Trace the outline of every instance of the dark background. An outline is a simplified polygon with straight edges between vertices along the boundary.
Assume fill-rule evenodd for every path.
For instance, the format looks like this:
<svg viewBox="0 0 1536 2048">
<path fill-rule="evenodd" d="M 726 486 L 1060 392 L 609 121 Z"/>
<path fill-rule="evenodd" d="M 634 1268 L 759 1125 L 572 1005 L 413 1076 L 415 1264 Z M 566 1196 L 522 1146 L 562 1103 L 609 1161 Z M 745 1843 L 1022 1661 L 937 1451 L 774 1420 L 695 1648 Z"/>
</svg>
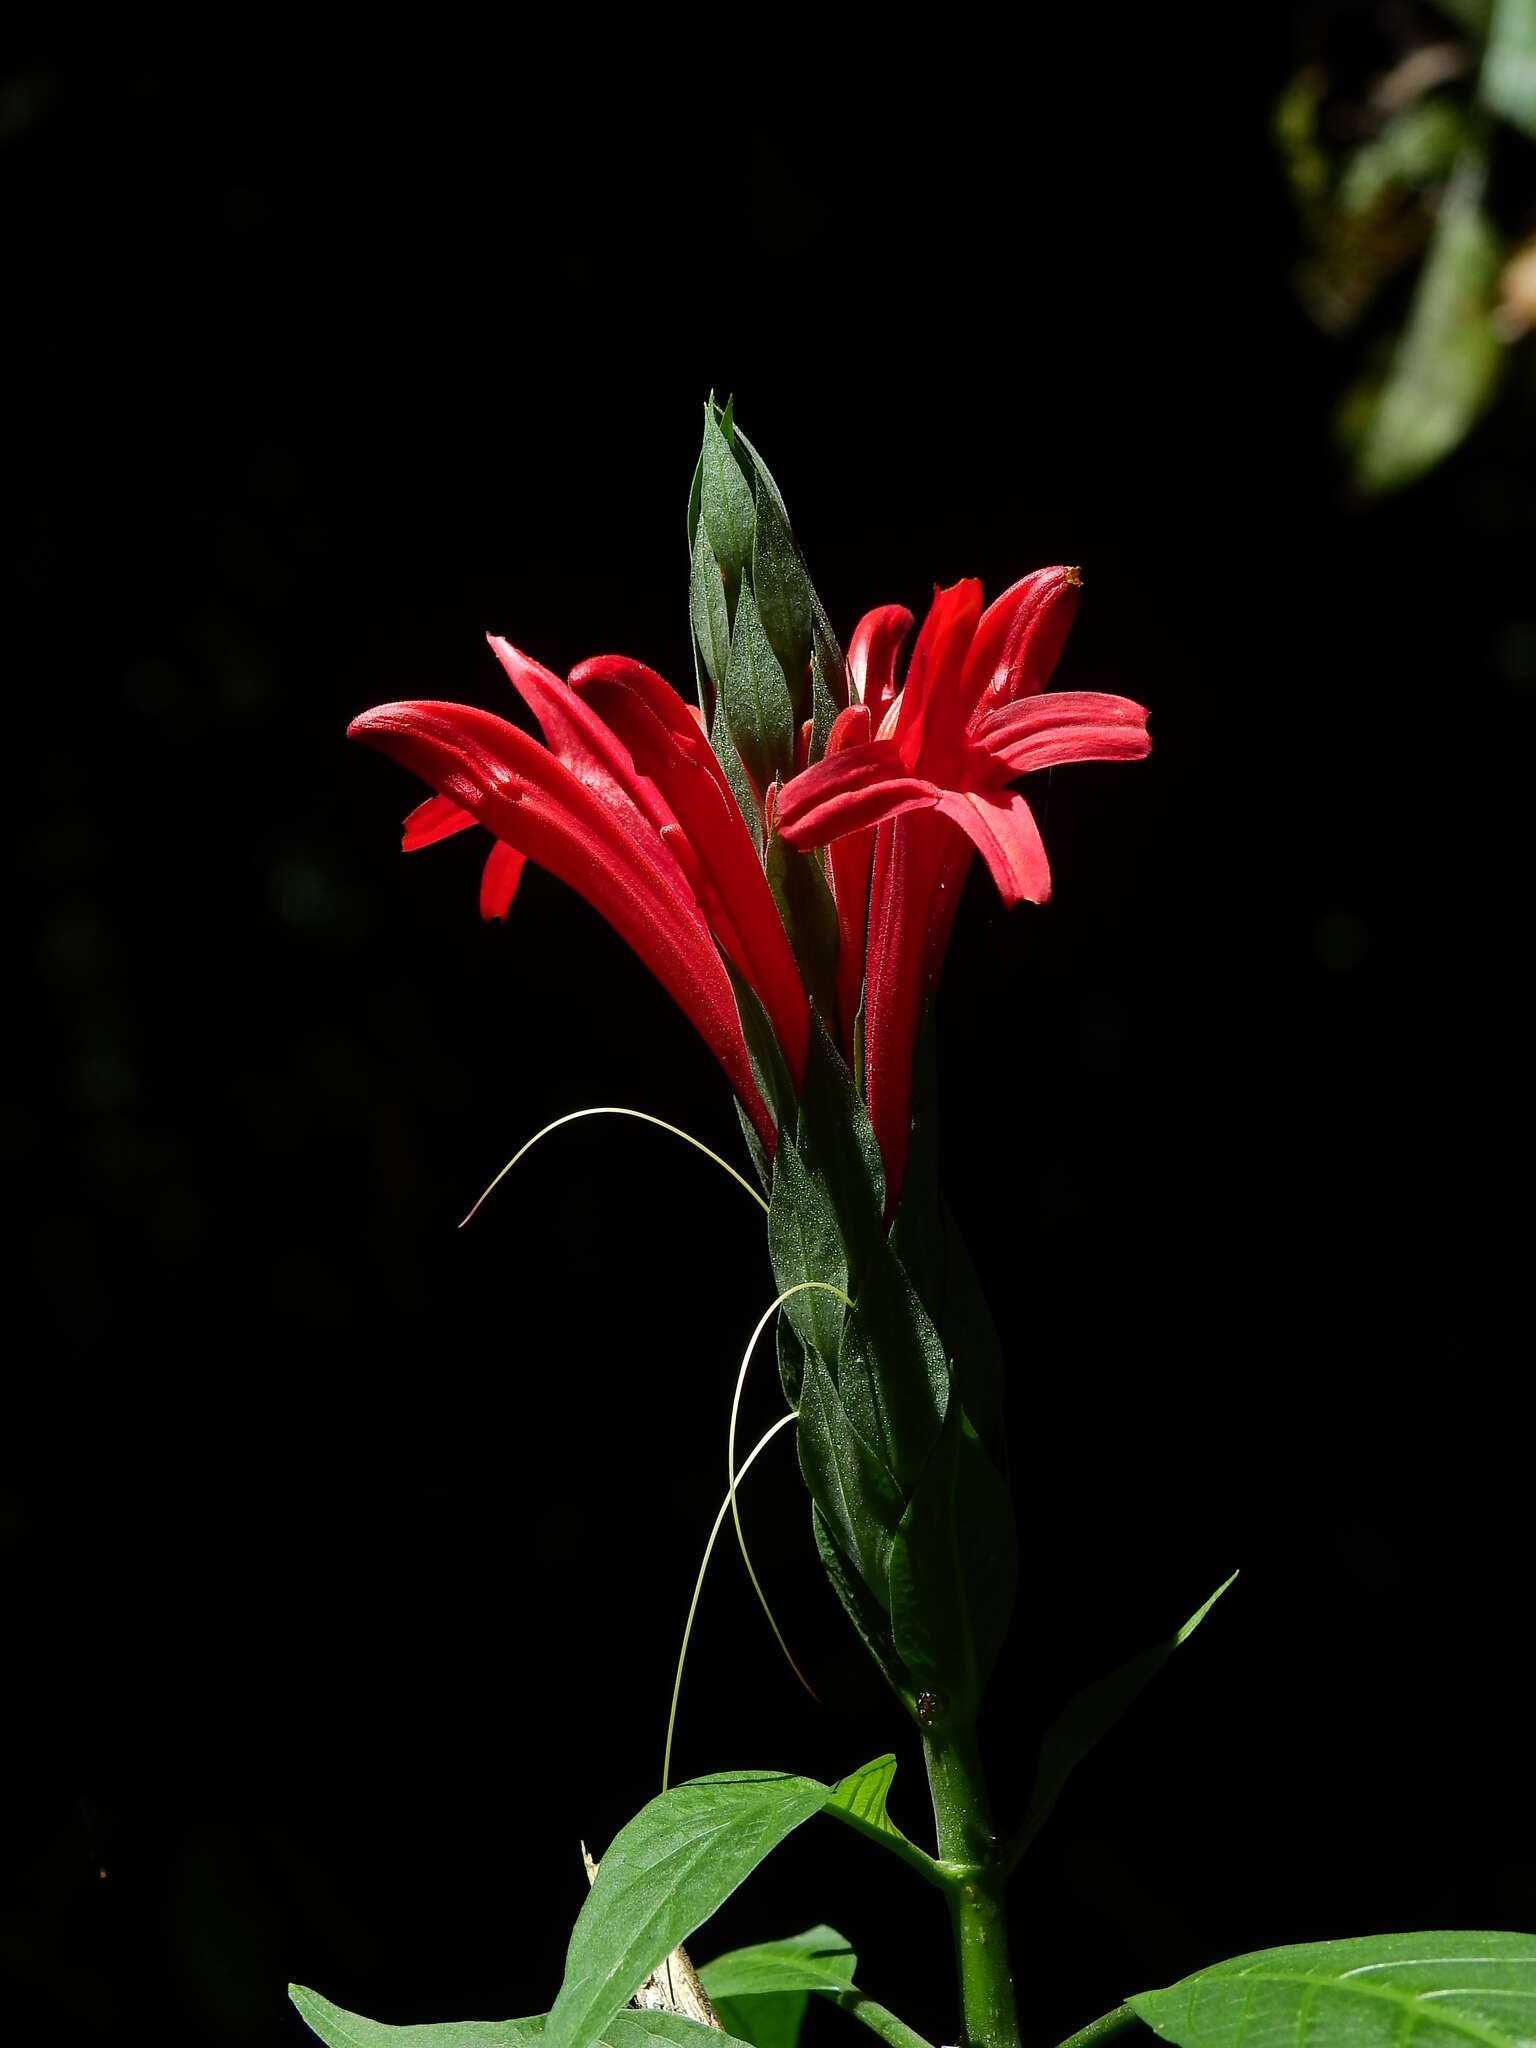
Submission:
<svg viewBox="0 0 1536 2048">
<path fill-rule="evenodd" d="M 585 906 L 531 870 L 505 930 L 477 920 L 478 845 L 396 854 L 409 779 L 342 740 L 351 713 L 399 694 L 508 702 L 482 631 L 503 630 L 555 668 L 618 647 L 689 683 L 683 512 L 706 389 L 726 390 L 779 477 L 833 618 L 973 572 L 993 591 L 1040 561 L 1082 561 L 1086 594 L 1059 680 L 1131 692 L 1153 707 L 1149 764 L 1063 771 L 1040 797 L 1057 896 L 1009 916 L 973 875 L 940 997 L 946 1177 L 1008 1343 L 1026 1573 L 1015 1646 L 987 1727 L 1001 1809 L 1017 1813 L 1039 1725 L 1075 1686 L 1166 1631 L 1238 1563 L 1239 1584 L 1080 1779 L 1016 1885 L 1014 1933 L 1031 2040 L 1052 2042 L 1128 1992 L 1265 1943 L 1422 1924 L 1536 1926 L 1529 1693 L 1531 1454 L 1527 1096 L 1536 509 L 1530 402 L 1516 387 L 1455 461 L 1396 502 L 1352 504 L 1329 435 L 1345 365 L 1294 303 L 1296 233 L 1268 121 L 1320 13 L 1040 10 L 1002 30 L 945 13 L 911 34 L 772 16 L 687 37 L 377 11 L 102 42 L 57 12 L 14 40 L 0 88 L 9 341 L 5 575 L 13 1047 L 3 1085 L 9 1350 L 0 1517 L 7 1675 L 0 1944 L 18 2039 L 302 2042 L 288 1978 L 388 2020 L 545 2010 L 583 1889 L 577 1839 L 600 1848 L 657 1784 L 677 1636 L 722 1479 L 730 1383 L 770 1284 L 760 1215 L 698 1156 L 637 1125 L 590 1123 L 547 1142 L 462 1236 L 456 1220 L 521 1138 L 569 1107 L 610 1100 L 671 1117 L 744 1164 L 726 1084 L 669 1001 Z M 782 1445 L 743 1494 L 760 1571 L 827 1704 L 800 1697 L 724 1548 L 705 1592 L 682 1698 L 676 1770 L 783 1764 L 829 1776 L 897 1745 L 896 1817 L 924 1837 L 920 1757 L 852 1648 L 812 1553 L 802 1486 Z M 727 1908 L 695 1953 L 828 1918 L 855 1940 L 864 1983 L 939 2041 L 955 2038 L 947 1937 L 937 1903 L 864 1844 L 822 1823 L 798 1836 Z M 766 1367 L 747 1403 L 760 1429 L 779 1399 Z"/>
</svg>

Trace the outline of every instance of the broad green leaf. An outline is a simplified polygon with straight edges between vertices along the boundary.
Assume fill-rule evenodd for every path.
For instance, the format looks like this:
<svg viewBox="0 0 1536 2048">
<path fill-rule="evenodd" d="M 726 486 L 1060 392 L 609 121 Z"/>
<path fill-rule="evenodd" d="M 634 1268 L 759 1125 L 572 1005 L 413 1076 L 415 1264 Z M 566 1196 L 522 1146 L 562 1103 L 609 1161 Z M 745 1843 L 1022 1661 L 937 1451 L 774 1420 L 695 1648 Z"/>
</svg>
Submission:
<svg viewBox="0 0 1536 2048">
<path fill-rule="evenodd" d="M 763 628 L 785 675 L 796 720 L 804 716 L 804 702 L 808 694 L 811 641 L 811 588 L 776 493 L 760 484 L 757 494 L 752 561 L 752 587 Z"/>
<path fill-rule="evenodd" d="M 798 1442 L 801 1467 L 808 1488 L 845 1555 L 852 1560 L 869 1592 L 882 1607 L 888 1599 L 892 1539 L 903 1513 L 903 1501 L 890 1474 L 851 1423 L 831 1377 L 816 1350 L 806 1350 L 798 1415 Z"/>
<path fill-rule="evenodd" d="M 828 1811 L 862 1833 L 904 1854 L 915 1847 L 890 1818 L 887 1808 L 889 1793 L 897 1771 L 897 1759 L 891 1756 L 870 1765 L 853 1780 L 845 1781 L 829 1804 Z"/>
<path fill-rule="evenodd" d="M 839 945 L 839 928 L 836 910 L 818 852 L 795 852 L 778 834 L 770 829 L 765 859 L 766 876 L 807 991 L 823 1017 L 836 1017 L 836 973 Z"/>
<path fill-rule="evenodd" d="M 889 1618 L 864 1585 L 857 1568 L 841 1547 L 818 1506 L 812 1501 L 813 1537 L 826 1574 L 853 1627 L 895 1693 L 911 1711 L 916 1697 L 895 1653 Z"/>
<path fill-rule="evenodd" d="M 697 647 L 711 681 L 718 686 L 725 672 L 730 653 L 730 628 L 725 589 L 719 568 L 708 544 L 704 529 L 700 526 L 697 533 L 690 574 L 690 615 Z"/>
<path fill-rule="evenodd" d="M 753 1078 L 778 1130 L 790 1132 L 795 1129 L 798 1111 L 793 1081 L 765 1009 L 751 984 L 722 952 L 721 957 L 734 994 Z M 796 1278 L 829 1276 L 796 1274 Z M 792 1283 L 781 1281 L 781 1288 Z"/>
<path fill-rule="evenodd" d="M 799 1990 L 735 1999 L 722 1997 L 711 2001 L 720 2024 L 729 2033 L 750 2044 L 750 2048 L 797 2048 L 810 1996 L 807 1991 Z"/>
<path fill-rule="evenodd" d="M 592 2048 L 647 1975 L 717 1909 L 768 1854 L 843 1788 L 784 1773 L 740 1772 L 706 1777 L 677 1786 L 652 1801 L 623 1828 L 608 1849 L 570 1937 L 563 1984 L 546 2023 L 541 2048 Z"/>
<path fill-rule="evenodd" d="M 700 478 L 700 520 L 729 592 L 734 592 L 751 557 L 755 515 L 751 490 L 728 443 L 725 414 L 717 422 L 713 400 L 705 405 Z"/>
<path fill-rule="evenodd" d="M 710 734 L 711 746 L 722 768 L 745 822 L 754 847 L 762 851 L 763 821 L 759 800 L 730 733 L 723 691 L 716 698 Z"/>
<path fill-rule="evenodd" d="M 844 1936 L 823 1924 L 799 1934 L 729 1952 L 700 1967 L 699 1975 L 712 2004 L 724 1999 L 754 1997 L 788 1991 L 843 1991 L 852 1985 L 858 1958 Z"/>
<path fill-rule="evenodd" d="M 956 1399 L 952 1399 L 939 1445 L 907 1507 L 891 1549 L 890 1600 L 893 1634 L 898 1654 L 917 1687 L 935 1692 L 948 1715 L 972 1718 L 1008 1629 L 1017 1582 L 1017 1534 L 1009 1492 Z"/>
<path fill-rule="evenodd" d="M 768 1222 L 768 1244 L 776 1283 L 781 1292 L 815 1279 L 847 1292 L 848 1279 L 846 1255 L 837 1219 L 825 1189 L 804 1163 L 792 1138 L 786 1135 L 775 1154 Z M 836 1360 L 845 1310 L 837 1296 L 818 1286 L 790 1296 L 781 1309 L 803 1344 L 818 1347 L 825 1358 Z"/>
<path fill-rule="evenodd" d="M 1481 209 L 1482 168 L 1464 151 L 1462 165 L 1446 192 L 1408 316 L 1382 386 L 1370 410 L 1356 458 L 1356 473 L 1366 490 L 1381 491 L 1405 485 L 1438 463 L 1460 443 L 1491 399 L 1503 354 L 1489 317 L 1500 264 L 1498 239 Z"/>
<path fill-rule="evenodd" d="M 526 2048 L 540 2039 L 545 2023 L 543 2016 L 505 2021 L 459 2021 L 396 2026 L 384 2024 L 347 2011 L 305 1986 L 289 1984 L 289 1998 L 312 2031 L 331 2048 Z"/>
<path fill-rule="evenodd" d="M 1411 2040 L 1414 2048 L 1527 2048 L 1536 2037 L 1536 1936 L 1491 1932 L 1433 1932 L 1379 1936 L 1272 1949 L 1222 1962 L 1165 1989 L 1130 1998 L 1129 2007 L 1162 2038 L 1184 2048 L 1403 2048 Z"/>
<path fill-rule="evenodd" d="M 331 2048 L 534 2048 L 543 2038 L 546 2016 L 506 2021 L 459 2021 L 393 2026 L 345 2011 L 304 1986 L 289 1985 L 289 1997 L 312 2031 Z M 731 2048 L 733 2038 L 673 2013 L 625 2009 L 616 2014 L 595 2040 L 592 2048 L 654 2048 L 658 2042 L 670 2048 Z"/>
<path fill-rule="evenodd" d="M 1536 0 L 1495 0 L 1479 85 L 1479 97 L 1484 106 L 1536 141 Z"/>
<path fill-rule="evenodd" d="M 1239 1574 L 1232 1573 L 1173 1635 L 1078 1693 L 1046 1731 L 1042 1743 L 1033 1786 L 1025 1818 L 1009 1849 L 1010 1864 L 1024 1853 L 1050 1815 L 1074 1769 L 1120 1719 L 1176 1649 L 1188 1639 Z"/>
<path fill-rule="evenodd" d="M 794 756 L 794 724 L 789 694 L 782 669 L 765 634 L 750 585 L 743 585 L 737 601 L 730 651 L 720 688 L 731 735 L 743 764 L 757 789 L 766 789 L 776 776 L 786 777 L 792 772 Z"/>
</svg>

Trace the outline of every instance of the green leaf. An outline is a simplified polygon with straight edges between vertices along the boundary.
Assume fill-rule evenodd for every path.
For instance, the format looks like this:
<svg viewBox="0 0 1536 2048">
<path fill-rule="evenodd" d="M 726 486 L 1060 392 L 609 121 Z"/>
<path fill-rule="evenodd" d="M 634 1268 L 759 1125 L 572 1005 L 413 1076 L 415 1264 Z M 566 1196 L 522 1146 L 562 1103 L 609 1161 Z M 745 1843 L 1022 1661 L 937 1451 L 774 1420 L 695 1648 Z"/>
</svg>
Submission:
<svg viewBox="0 0 1536 2048">
<path fill-rule="evenodd" d="M 1366 490 L 1383 491 L 1403 486 L 1434 466 L 1460 443 L 1492 397 L 1503 355 L 1490 316 L 1499 267 L 1499 241 L 1481 209 L 1482 168 L 1464 151 L 1462 164 L 1444 198 L 1407 320 L 1383 384 L 1369 412 L 1355 460 L 1356 474 Z"/>
<path fill-rule="evenodd" d="M 1392 116 L 1376 135 L 1353 152 L 1339 182 L 1339 204 L 1346 213 L 1357 216 L 1372 210 L 1395 186 L 1417 191 L 1447 176 L 1466 132 L 1466 117 L 1453 100 L 1433 97 L 1407 106 Z"/>
<path fill-rule="evenodd" d="M 844 1323 L 837 1365 L 837 1387 L 854 1425 L 878 1453 L 905 1492 L 916 1486 L 937 1444 L 950 1401 L 950 1375 L 942 1342 L 899 1259 L 884 1239 L 879 1239 Z"/>
<path fill-rule="evenodd" d="M 749 982 L 722 951 L 721 958 L 732 987 L 753 1078 L 778 1130 L 792 1134 L 796 1126 L 798 1111 L 793 1081 L 764 1006 Z"/>
<path fill-rule="evenodd" d="M 752 1163 L 765 1196 L 770 1195 L 772 1163 L 751 1121 L 739 1100 L 733 1097 L 734 1105 Z"/>
<path fill-rule="evenodd" d="M 814 1279 L 847 1292 L 848 1272 L 842 1235 L 824 1186 L 810 1173 L 793 1142 L 787 1135 L 775 1154 L 768 1221 L 769 1252 L 777 1287 L 782 1292 Z M 817 1347 L 825 1358 L 836 1360 L 845 1310 L 843 1301 L 819 1286 L 793 1295 L 782 1304 L 782 1312 L 803 1344 Z"/>
<path fill-rule="evenodd" d="M 1046 1731 L 1042 1741 L 1036 1774 L 1025 1818 L 1009 1849 L 1010 1866 L 1025 1852 L 1049 1816 L 1075 1768 L 1121 1718 L 1175 1650 L 1188 1639 L 1239 1574 L 1232 1573 L 1173 1635 L 1078 1693 Z"/>
<path fill-rule="evenodd" d="M 802 1152 L 827 1187 L 851 1252 L 867 1254 L 872 1241 L 880 1239 L 885 1196 L 883 1160 L 868 1111 L 822 1018 L 813 1014 L 801 1102 L 799 1140 Z"/>
<path fill-rule="evenodd" d="M 729 1998 L 711 1999 L 716 2015 L 725 2031 L 751 2044 L 751 2048 L 797 2048 L 810 1994 L 801 1990 L 737 1999 Z"/>
<path fill-rule="evenodd" d="M 1479 83 L 1479 97 L 1484 107 L 1521 130 L 1529 138 L 1536 141 L 1536 0 L 1496 0 Z"/>
<path fill-rule="evenodd" d="M 1017 1583 L 1017 1536 L 1010 1495 L 956 1398 L 952 1399 L 938 1448 L 907 1507 L 891 1550 L 890 1601 L 894 1641 L 903 1664 L 917 1685 L 938 1695 L 947 1718 L 972 1719 L 1007 1632 Z"/>
<path fill-rule="evenodd" d="M 289 1985 L 289 1997 L 312 2031 L 331 2048 L 532 2048 L 543 2039 L 546 2016 L 506 2021 L 441 2022 L 398 2026 L 386 2025 L 346 2011 L 303 1986 Z M 658 2041 L 674 2048 L 731 2048 L 732 2037 L 675 2014 L 659 2011 L 625 2009 L 616 2014 L 595 2040 L 594 2048 L 653 2048 Z"/>
<path fill-rule="evenodd" d="M 1536 2035 L 1536 1936 L 1493 1932 L 1432 1932 L 1368 1937 L 1271 1949 L 1220 1963 L 1167 1988 L 1130 1998 L 1131 2009 L 1161 2037 L 1183 2048 L 1239 2048 L 1240 2043 L 1285 2043 L 1287 2048 L 1403 2048 L 1411 2040 L 1414 2048 L 1527 2048 Z"/>
<path fill-rule="evenodd" d="M 730 627 L 724 582 L 702 526 L 697 531 L 690 576 L 690 613 L 696 645 L 711 681 L 718 686 L 725 672 L 730 653 Z"/>
<path fill-rule="evenodd" d="M 781 1308 L 776 1327 L 776 1353 L 781 1385 L 790 1407 L 798 1408 L 804 1368 L 805 1346 Z"/>
<path fill-rule="evenodd" d="M 711 2002 L 798 1990 L 839 1992 L 851 1987 L 858 1960 L 846 1938 L 824 1924 L 783 1939 L 728 1952 L 701 1967 L 698 1973 Z"/>
<path fill-rule="evenodd" d="M 719 761 L 745 822 L 754 847 L 762 851 L 763 819 L 758 798 L 730 733 L 723 691 L 716 700 L 710 735 L 712 749 Z"/>
<path fill-rule="evenodd" d="M 771 1851 L 842 1789 L 784 1773 L 742 1772 L 710 1776 L 677 1786 L 652 1801 L 623 1828 L 605 1853 L 571 1935 L 562 1987 L 546 2023 L 541 2048 L 591 2048 L 648 1974 L 716 1910 Z"/>
<path fill-rule="evenodd" d="M 346 2011 L 305 1986 L 289 1984 L 289 1998 L 312 2031 L 331 2048 L 525 2048 L 540 2038 L 545 2022 L 543 2016 L 505 2021 L 442 2022 L 401 2026 L 387 2025 Z"/>
<path fill-rule="evenodd" d="M 865 1587 L 857 1569 L 841 1547 L 814 1499 L 812 1503 L 813 1535 L 826 1575 L 857 1634 L 895 1693 L 911 1711 L 915 1704 L 915 1693 L 896 1656 L 888 1615 Z"/>
<path fill-rule="evenodd" d="M 767 878 L 806 990 L 823 1017 L 836 1017 L 836 972 L 840 938 L 836 909 L 818 852 L 797 853 L 776 832 L 770 829 L 765 860 Z"/>
<path fill-rule="evenodd" d="M 844 1554 L 853 1561 L 866 1588 L 881 1606 L 887 1604 L 892 1540 L 903 1513 L 903 1501 L 888 1471 L 851 1423 L 831 1377 L 816 1350 L 806 1350 L 798 1417 L 798 1440 L 801 1468 L 810 1492 Z"/>
<path fill-rule="evenodd" d="M 728 590 L 734 592 L 751 557 L 755 518 L 752 492 L 729 445 L 726 431 L 729 410 L 717 421 L 713 400 L 706 403 L 701 457 L 699 518 Z"/>
<path fill-rule="evenodd" d="M 804 717 L 804 700 L 808 694 L 812 612 L 810 585 L 776 493 L 760 484 L 757 494 L 752 560 L 752 586 L 762 626 L 787 680 L 795 719 Z"/>
<path fill-rule="evenodd" d="M 887 1809 L 889 1793 L 897 1771 L 897 1759 L 892 1755 L 868 1766 L 856 1779 L 845 1781 L 829 1804 L 829 1811 L 860 1832 L 887 1845 L 906 1851 L 914 1846 L 890 1818 Z"/>
<path fill-rule="evenodd" d="M 782 669 L 765 634 L 751 587 L 743 584 L 737 603 L 730 652 L 720 687 L 730 732 L 747 772 L 758 789 L 766 789 L 776 776 L 785 778 L 792 772 L 794 756 L 794 724 L 789 694 Z"/>
</svg>

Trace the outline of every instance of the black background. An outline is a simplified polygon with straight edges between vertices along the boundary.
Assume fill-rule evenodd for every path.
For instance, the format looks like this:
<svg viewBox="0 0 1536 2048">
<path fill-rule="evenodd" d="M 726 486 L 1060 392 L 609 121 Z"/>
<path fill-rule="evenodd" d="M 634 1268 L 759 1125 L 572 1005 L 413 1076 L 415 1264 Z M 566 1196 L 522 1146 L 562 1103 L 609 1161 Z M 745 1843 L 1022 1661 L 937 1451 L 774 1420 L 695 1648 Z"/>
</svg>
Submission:
<svg viewBox="0 0 1536 2048">
<path fill-rule="evenodd" d="M 600 1848 L 657 1783 L 677 1636 L 722 1479 L 730 1383 L 771 1283 L 758 1212 L 697 1156 L 640 1126 L 592 1122 L 547 1142 L 464 1235 L 453 1226 L 492 1170 L 545 1119 L 594 1100 L 646 1107 L 743 1159 L 726 1084 L 669 1001 L 583 904 L 531 871 L 506 929 L 479 923 L 472 843 L 397 857 L 408 778 L 342 740 L 351 713 L 393 695 L 508 701 L 481 633 L 501 629 L 554 668 L 618 647 L 689 683 L 683 512 L 705 390 L 727 391 L 779 477 L 833 618 L 973 572 L 993 591 L 1039 561 L 1082 561 L 1086 593 L 1059 680 L 1130 692 L 1153 707 L 1147 765 L 1062 771 L 1040 796 L 1056 899 L 1008 916 L 973 875 L 940 996 L 946 1177 L 1009 1347 L 1026 1591 L 987 1729 L 1001 1809 L 1017 1813 L 1039 1724 L 1080 1683 L 1168 1629 L 1239 1563 L 1239 1584 L 1077 1783 L 1015 1889 L 1014 1933 L 1028 2035 L 1045 2045 L 1131 1991 L 1253 1945 L 1418 1924 L 1536 1926 L 1529 1704 L 1531 1421 L 1528 1334 L 1529 771 L 1536 675 L 1531 404 L 1518 392 L 1427 485 L 1373 510 L 1349 502 L 1328 431 L 1346 365 L 1294 304 L 1295 225 L 1268 134 L 1272 102 L 1324 16 L 1053 10 L 990 29 L 947 12 L 911 33 L 770 15 L 688 36 L 375 11 L 100 41 L 57 13 L 15 44 L 5 68 L 7 711 L 13 1051 L 4 1081 L 9 1357 L 1 1508 L 8 1710 L 0 1942 L 20 2039 L 301 2042 L 289 1977 L 388 2020 L 545 2010 L 583 1889 L 577 1839 Z M 761 1573 L 827 1704 L 799 1696 L 726 1550 L 706 1587 L 682 1699 L 676 1770 L 781 1764 L 828 1776 L 898 1746 L 897 1819 L 925 1835 L 920 1758 L 843 1636 L 787 1445 L 767 1455 L 742 1498 Z M 755 1877 L 695 1952 L 830 1919 L 856 1942 L 867 1987 L 942 2042 L 955 2034 L 947 1935 L 937 1903 L 860 1841 L 816 1823 Z M 748 1425 L 767 1426 L 778 1394 L 760 1369 Z"/>
</svg>

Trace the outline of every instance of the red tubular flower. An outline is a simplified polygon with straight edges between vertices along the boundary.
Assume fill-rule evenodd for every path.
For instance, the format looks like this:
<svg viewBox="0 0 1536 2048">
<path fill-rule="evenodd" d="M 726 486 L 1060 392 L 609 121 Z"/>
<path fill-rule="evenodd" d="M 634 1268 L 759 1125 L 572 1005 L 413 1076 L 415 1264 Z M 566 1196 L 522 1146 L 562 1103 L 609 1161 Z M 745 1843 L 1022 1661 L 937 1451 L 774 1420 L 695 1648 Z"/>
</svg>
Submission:
<svg viewBox="0 0 1536 2048">
<path fill-rule="evenodd" d="M 491 641 L 508 674 L 535 711 L 550 743 L 548 749 L 505 721 L 472 707 L 419 701 L 379 705 L 352 722 L 348 733 L 381 749 L 422 777 L 439 793 L 410 815 L 403 843 L 409 848 L 425 845 L 478 822 L 498 839 L 482 883 L 481 902 L 487 914 L 504 915 L 526 858 L 566 881 L 609 921 L 679 1003 L 721 1063 L 767 1151 L 775 1149 L 775 1127 L 754 1083 L 730 983 L 679 848 L 699 874 L 707 868 L 654 782 L 640 772 L 620 740 L 575 690 L 504 642 Z"/>
<path fill-rule="evenodd" d="M 1006 787 L 1016 776 L 1071 761 L 1139 759 L 1149 751 L 1145 709 L 1123 697 L 1070 691 L 1043 698 L 1075 612 L 1080 579 L 1074 568 L 1052 568 L 1025 577 L 983 612 L 980 584 L 969 578 L 935 594 L 898 694 L 893 676 L 896 654 L 910 616 L 893 606 L 867 616 L 854 636 L 849 663 L 871 713 L 881 716 L 876 737 L 841 747 L 791 781 L 779 796 L 776 819 L 782 838 L 799 849 L 875 838 L 868 919 L 864 1038 L 866 1095 L 886 1167 L 889 1209 L 898 1201 L 908 1152 L 912 1046 L 921 1005 L 936 983 L 971 854 L 980 851 L 1007 905 L 1048 898 L 1051 874 L 1037 826 L 1023 795 Z"/>
</svg>

